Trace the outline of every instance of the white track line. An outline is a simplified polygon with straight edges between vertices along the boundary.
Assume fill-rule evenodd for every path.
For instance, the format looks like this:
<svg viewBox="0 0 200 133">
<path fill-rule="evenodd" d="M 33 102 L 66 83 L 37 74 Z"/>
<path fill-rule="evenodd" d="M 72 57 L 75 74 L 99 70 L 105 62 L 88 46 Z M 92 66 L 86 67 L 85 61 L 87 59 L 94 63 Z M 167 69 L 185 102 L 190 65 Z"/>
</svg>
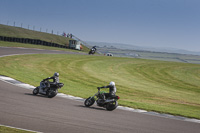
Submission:
<svg viewBox="0 0 200 133">
<path fill-rule="evenodd" d="M 20 55 L 26 55 L 24 54 L 12 54 L 8 55 L 4 55 L 0 56 L 1 57 L 11 56 Z M 37 54 L 35 53 L 25 53 L 28 54 Z"/>
</svg>

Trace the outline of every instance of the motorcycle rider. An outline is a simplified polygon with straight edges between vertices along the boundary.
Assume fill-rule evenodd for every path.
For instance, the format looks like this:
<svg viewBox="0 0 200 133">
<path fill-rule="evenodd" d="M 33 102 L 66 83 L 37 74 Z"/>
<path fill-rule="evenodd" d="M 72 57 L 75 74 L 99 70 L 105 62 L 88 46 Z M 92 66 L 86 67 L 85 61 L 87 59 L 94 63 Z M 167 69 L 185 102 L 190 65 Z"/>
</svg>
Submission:
<svg viewBox="0 0 200 133">
<path fill-rule="evenodd" d="M 98 89 L 105 88 L 109 88 L 109 93 L 102 93 L 104 94 L 103 99 L 104 100 L 108 98 L 109 97 L 115 96 L 115 94 L 117 90 L 115 84 L 116 83 L 112 81 L 108 84 L 110 85 L 99 87 L 98 88 Z"/>
<path fill-rule="evenodd" d="M 52 77 L 48 77 L 49 78 L 43 79 L 43 81 L 42 80 L 43 84 L 41 84 L 42 89 L 44 89 L 48 87 L 49 88 L 50 87 L 50 84 L 52 85 L 55 85 L 56 84 L 59 83 L 59 73 L 56 72 L 54 74 Z M 53 82 L 51 82 L 49 83 L 49 82 L 45 82 L 46 81 L 50 79 L 53 79 Z M 45 83 L 44 82 L 45 82 Z"/>
<path fill-rule="evenodd" d="M 92 49 L 94 49 L 96 52 L 96 46 L 93 46 Z"/>
<path fill-rule="evenodd" d="M 89 54 L 94 54 L 95 53 L 97 49 L 96 50 L 96 46 L 93 46 L 90 50 Z"/>
</svg>

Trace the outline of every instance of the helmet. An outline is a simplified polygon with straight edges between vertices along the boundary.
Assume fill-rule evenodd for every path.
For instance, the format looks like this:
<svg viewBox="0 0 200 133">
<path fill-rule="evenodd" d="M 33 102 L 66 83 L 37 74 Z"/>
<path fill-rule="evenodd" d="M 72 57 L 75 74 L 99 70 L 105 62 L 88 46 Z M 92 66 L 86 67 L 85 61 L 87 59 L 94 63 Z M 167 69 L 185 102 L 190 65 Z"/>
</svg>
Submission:
<svg viewBox="0 0 200 133">
<path fill-rule="evenodd" d="M 54 76 L 59 77 L 59 73 L 55 72 L 54 75 Z"/>
<path fill-rule="evenodd" d="M 109 85 L 114 86 L 115 86 L 115 82 L 111 81 Z"/>
</svg>

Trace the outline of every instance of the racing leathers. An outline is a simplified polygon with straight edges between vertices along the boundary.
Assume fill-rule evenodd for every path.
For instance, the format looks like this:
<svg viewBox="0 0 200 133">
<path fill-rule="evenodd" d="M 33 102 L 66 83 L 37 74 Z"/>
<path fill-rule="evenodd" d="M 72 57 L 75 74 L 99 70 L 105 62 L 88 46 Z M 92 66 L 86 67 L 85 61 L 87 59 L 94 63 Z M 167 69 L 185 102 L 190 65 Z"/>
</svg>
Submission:
<svg viewBox="0 0 200 133">
<path fill-rule="evenodd" d="M 100 88 L 109 88 L 109 93 L 104 93 L 105 96 L 106 97 L 102 100 L 106 100 L 104 99 L 107 98 L 106 99 L 110 97 L 115 96 L 116 91 L 116 89 L 117 91 L 116 86 L 110 85 L 106 85 L 108 86 L 97 87 Z"/>
<path fill-rule="evenodd" d="M 49 77 L 45 79 L 43 79 L 43 83 L 41 85 L 43 89 L 48 88 L 52 85 L 57 85 L 55 84 L 59 83 L 59 77 L 57 76 L 51 76 L 53 77 Z M 49 79 L 53 79 L 53 82 L 44 82 L 46 81 L 51 80 Z"/>
</svg>

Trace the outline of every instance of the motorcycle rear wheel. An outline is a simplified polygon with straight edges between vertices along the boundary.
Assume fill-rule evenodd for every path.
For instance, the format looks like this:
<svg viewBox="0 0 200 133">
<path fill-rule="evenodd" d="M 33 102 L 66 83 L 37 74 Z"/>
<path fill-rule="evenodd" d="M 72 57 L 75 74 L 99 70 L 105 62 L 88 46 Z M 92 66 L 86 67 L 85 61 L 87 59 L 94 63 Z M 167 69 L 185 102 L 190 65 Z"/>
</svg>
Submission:
<svg viewBox="0 0 200 133">
<path fill-rule="evenodd" d="M 49 90 L 47 93 L 48 98 L 52 98 L 56 96 L 57 95 L 57 91 Z"/>
<path fill-rule="evenodd" d="M 90 97 L 86 99 L 84 103 L 85 106 L 88 107 L 89 107 L 94 104 L 95 101 L 94 98 L 93 98 Z"/>
<path fill-rule="evenodd" d="M 114 102 L 107 103 L 106 108 L 108 111 L 111 111 L 117 108 L 118 104 L 118 102 L 116 101 L 112 101 Z"/>
</svg>

